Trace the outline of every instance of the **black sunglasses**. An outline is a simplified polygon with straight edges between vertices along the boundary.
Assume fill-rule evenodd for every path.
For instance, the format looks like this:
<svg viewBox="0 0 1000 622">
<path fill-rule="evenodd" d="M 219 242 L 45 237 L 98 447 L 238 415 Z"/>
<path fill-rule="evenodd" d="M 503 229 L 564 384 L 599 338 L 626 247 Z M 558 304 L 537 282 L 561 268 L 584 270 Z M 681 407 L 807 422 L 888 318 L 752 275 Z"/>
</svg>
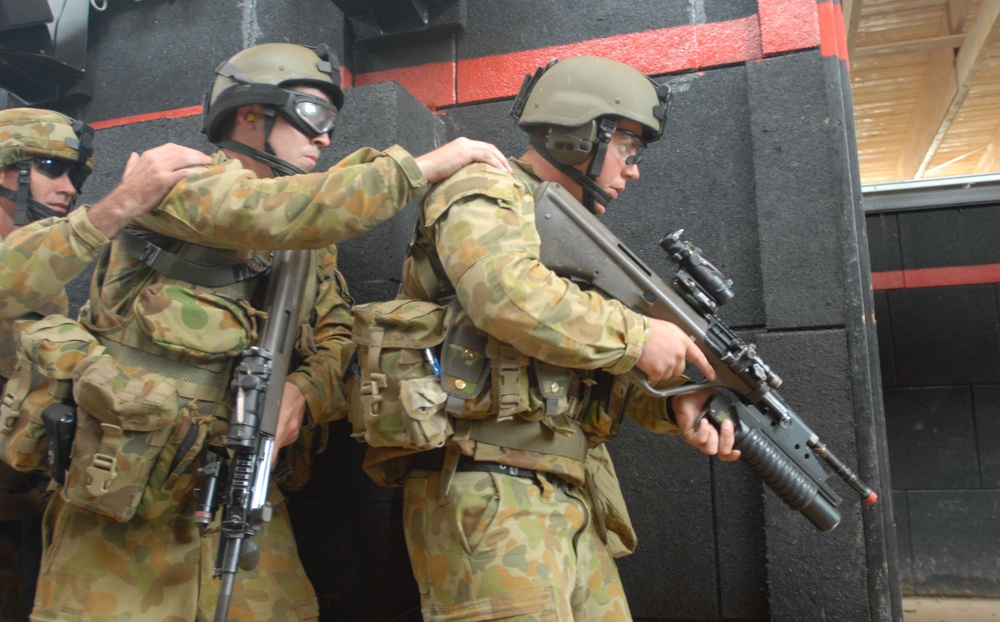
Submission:
<svg viewBox="0 0 1000 622">
<path fill-rule="evenodd" d="M 84 175 L 83 169 L 78 163 L 56 158 L 33 158 L 32 163 L 36 169 L 51 179 L 56 179 L 60 177 L 64 174 L 68 174 L 70 180 L 78 192 L 80 191 L 82 186 Z"/>
</svg>

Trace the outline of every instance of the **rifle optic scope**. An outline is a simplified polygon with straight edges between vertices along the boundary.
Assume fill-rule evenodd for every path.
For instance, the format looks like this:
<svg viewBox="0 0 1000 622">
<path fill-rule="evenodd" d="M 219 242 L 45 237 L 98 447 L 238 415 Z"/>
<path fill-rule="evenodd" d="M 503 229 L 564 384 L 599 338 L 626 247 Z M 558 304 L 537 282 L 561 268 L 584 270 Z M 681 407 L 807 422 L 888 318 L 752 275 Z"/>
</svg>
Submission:
<svg viewBox="0 0 1000 622">
<path fill-rule="evenodd" d="M 731 287 L 733 283 L 728 279 L 710 262 L 701 255 L 701 250 L 680 237 L 683 233 L 683 228 L 678 230 L 664 237 L 660 242 L 660 246 L 667 254 L 670 261 L 689 274 L 705 292 L 716 302 L 717 306 L 722 306 L 734 297 Z"/>
</svg>

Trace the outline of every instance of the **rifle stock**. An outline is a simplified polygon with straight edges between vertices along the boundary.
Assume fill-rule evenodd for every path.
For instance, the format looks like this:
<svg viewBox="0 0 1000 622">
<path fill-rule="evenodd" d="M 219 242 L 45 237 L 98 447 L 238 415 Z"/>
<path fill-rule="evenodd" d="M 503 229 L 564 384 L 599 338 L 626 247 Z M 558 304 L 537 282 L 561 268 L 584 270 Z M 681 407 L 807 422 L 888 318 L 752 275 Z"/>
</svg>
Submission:
<svg viewBox="0 0 1000 622">
<path fill-rule="evenodd" d="M 680 230 L 660 242 L 679 269 L 672 286 L 666 283 L 560 185 L 546 181 L 535 193 L 536 226 L 541 239 L 541 263 L 561 276 L 581 282 L 645 315 L 674 323 L 687 333 L 704 353 L 718 376 L 713 383 L 688 385 L 665 391 L 654 390 L 636 369 L 638 384 L 651 394 L 666 397 L 711 386 L 728 390 L 736 399 L 724 393 L 710 399 L 704 415 L 718 428 L 725 418 L 733 420 L 737 446 L 744 461 L 776 494 L 825 533 L 840 524 L 839 498 L 827 484 L 827 473 L 816 457 L 821 458 L 871 505 L 878 497 L 819 441 L 818 437 L 776 391 L 782 381 L 761 359 L 754 345 L 743 341 L 714 314 L 718 307 L 731 298 L 730 283 L 695 249 L 680 239 Z"/>
<path fill-rule="evenodd" d="M 212 454 L 201 471 L 202 481 L 196 521 L 204 527 L 211 523 L 216 505 L 222 508 L 220 545 L 214 575 L 221 578 L 214 622 L 226 622 L 237 570 L 255 568 L 260 554 L 252 540 L 264 522 L 270 521 L 270 507 L 266 503 L 283 389 L 292 356 L 311 257 L 311 251 L 277 251 L 272 261 L 264 307 L 268 315 L 262 323 L 256 344 L 242 353 L 234 374 L 232 386 L 236 394 L 235 405 L 230 418 L 227 447 L 231 456 L 227 466 L 218 455 Z"/>
</svg>

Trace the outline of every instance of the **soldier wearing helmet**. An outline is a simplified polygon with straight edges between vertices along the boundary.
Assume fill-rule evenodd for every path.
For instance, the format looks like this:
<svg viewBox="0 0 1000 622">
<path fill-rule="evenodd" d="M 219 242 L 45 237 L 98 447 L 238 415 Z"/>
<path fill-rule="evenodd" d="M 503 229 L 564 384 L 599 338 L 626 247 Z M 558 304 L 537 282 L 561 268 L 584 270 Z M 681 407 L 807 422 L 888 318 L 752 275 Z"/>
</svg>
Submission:
<svg viewBox="0 0 1000 622">
<path fill-rule="evenodd" d="M 357 151 L 327 171 L 314 172 L 321 151 L 330 144 L 344 100 L 338 59 L 328 48 L 269 42 L 243 50 L 218 66 L 204 101 L 203 131 L 219 149 L 210 168 L 182 179 L 156 208 L 118 236 L 98 260 L 88 305 L 80 319 L 101 346 L 79 366 L 74 382 L 78 421 L 73 457 L 64 487 L 48 508 L 45 522 L 60 545 L 46 550 L 33 614 L 37 620 L 79 617 L 197 620 L 213 618 L 220 587 L 212 572 L 219 546 L 219 525 L 202 530 L 195 521 L 197 472 L 210 452 L 224 453 L 233 395 L 229 385 L 235 360 L 256 337 L 272 249 L 313 249 L 293 361 L 282 394 L 275 445 L 285 448 L 266 498 L 273 515 L 253 538 L 262 555 L 255 569 L 238 571 L 228 617 L 243 620 L 315 620 L 320 616 L 316 594 L 300 562 L 279 483 L 293 488 L 305 484 L 311 451 L 324 445 L 324 424 L 345 416 L 342 376 L 351 353 L 351 299 L 337 265 L 336 242 L 356 235 L 396 214 L 419 190 L 473 161 L 508 167 L 494 146 L 461 138 L 418 158 L 398 146 Z M 119 387 L 110 401 L 101 385 Z M 100 543 L 100 563 L 89 554 Z"/>
<path fill-rule="evenodd" d="M 369 447 L 365 468 L 377 482 L 404 486 L 404 529 L 425 620 L 534 616 L 565 620 L 630 619 L 628 604 L 612 557 L 630 552 L 636 542 L 604 442 L 614 437 L 624 414 L 655 432 L 682 433 L 689 443 L 724 460 L 737 460 L 731 425 L 718 433 L 707 424 L 694 426 L 708 391 L 679 395 L 670 405 L 635 391 L 625 374 L 636 368 L 654 382 L 681 382 L 687 358 L 710 378 L 716 377 L 702 351 L 675 325 L 644 316 L 554 274 L 540 263 L 533 195 L 542 181 L 557 182 L 599 214 L 637 178 L 644 147 L 662 137 L 670 91 L 632 67 L 600 57 L 575 57 L 551 63 L 526 79 L 511 112 L 530 139 L 523 157 L 511 160 L 512 174 L 473 163 L 429 189 L 420 206 L 418 226 L 404 266 L 401 297 L 461 306 L 451 318 L 440 364 L 443 393 L 413 416 L 420 424 L 439 408 L 447 412 L 450 435 L 442 448 L 406 453 L 395 447 Z M 456 360 L 459 371 L 451 374 L 445 363 Z"/>
<path fill-rule="evenodd" d="M 126 221 L 158 204 L 177 180 L 194 170 L 190 167 L 211 162 L 205 154 L 172 144 L 132 156 L 121 184 L 102 200 L 73 211 L 81 187 L 94 166 L 93 131 L 86 125 L 57 112 L 32 108 L 13 108 L 0 111 L 0 323 L 0 393 L 4 393 L 17 361 L 14 322 L 51 314 L 68 314 L 68 298 L 64 287 L 79 275 Z M 39 526 L 47 479 L 38 473 L 22 473 L 0 462 L 0 548 L 11 551 L 0 581 L 0 620 L 24 620 L 31 608 L 41 539 Z M 25 564 L 12 563 L 20 558 Z"/>
</svg>

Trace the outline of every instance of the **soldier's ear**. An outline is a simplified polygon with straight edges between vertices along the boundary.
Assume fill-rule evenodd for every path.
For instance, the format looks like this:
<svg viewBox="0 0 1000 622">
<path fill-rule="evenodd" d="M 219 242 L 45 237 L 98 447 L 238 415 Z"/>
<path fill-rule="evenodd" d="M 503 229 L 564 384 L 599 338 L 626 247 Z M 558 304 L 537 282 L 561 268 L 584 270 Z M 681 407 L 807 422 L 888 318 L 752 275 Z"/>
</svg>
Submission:
<svg viewBox="0 0 1000 622">
<path fill-rule="evenodd" d="M 260 107 L 257 103 L 252 105 L 242 106 L 238 108 L 236 115 L 237 124 L 253 129 L 256 122 L 260 115 Z"/>
</svg>

